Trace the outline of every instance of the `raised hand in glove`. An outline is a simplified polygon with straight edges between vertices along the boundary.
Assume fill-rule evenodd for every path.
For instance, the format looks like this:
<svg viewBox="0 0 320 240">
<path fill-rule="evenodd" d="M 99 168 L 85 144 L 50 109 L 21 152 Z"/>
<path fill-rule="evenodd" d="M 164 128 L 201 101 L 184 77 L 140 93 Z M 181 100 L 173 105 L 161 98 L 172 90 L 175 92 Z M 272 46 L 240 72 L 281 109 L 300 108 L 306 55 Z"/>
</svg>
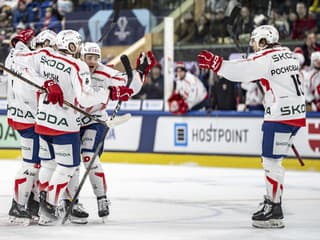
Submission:
<svg viewBox="0 0 320 240">
<path fill-rule="evenodd" d="M 156 64 L 156 60 L 152 52 L 150 51 L 148 51 L 147 54 L 143 52 L 141 53 L 140 54 L 136 61 L 136 70 L 140 73 L 141 77 L 144 75 L 146 76 L 154 66 Z"/>
<path fill-rule="evenodd" d="M 111 100 L 115 100 L 128 101 L 132 94 L 133 94 L 133 90 L 131 88 L 124 86 L 110 86 L 109 88 L 110 92 L 110 96 Z"/>
<path fill-rule="evenodd" d="M 215 55 L 209 51 L 205 50 L 202 50 L 198 56 L 198 60 L 199 68 L 210 69 L 214 71 L 216 73 L 218 72 L 221 66 L 223 61 L 223 57 Z"/>
<path fill-rule="evenodd" d="M 16 44 L 18 41 L 22 41 L 25 44 L 27 44 L 33 37 L 35 33 L 34 30 L 30 29 L 27 29 L 23 30 L 18 34 L 11 39 L 11 43 L 14 48 Z"/>
<path fill-rule="evenodd" d="M 168 100 L 169 107 L 169 111 L 174 114 L 179 115 L 186 114 L 184 113 L 188 112 L 188 105 L 184 99 L 181 95 L 177 93 L 173 93 Z"/>
<path fill-rule="evenodd" d="M 55 81 L 51 80 L 46 80 L 43 86 L 46 89 L 47 93 L 47 101 L 50 103 L 54 104 L 59 103 L 60 106 L 62 107 L 64 99 L 63 94 L 63 92 L 60 87 Z"/>
</svg>

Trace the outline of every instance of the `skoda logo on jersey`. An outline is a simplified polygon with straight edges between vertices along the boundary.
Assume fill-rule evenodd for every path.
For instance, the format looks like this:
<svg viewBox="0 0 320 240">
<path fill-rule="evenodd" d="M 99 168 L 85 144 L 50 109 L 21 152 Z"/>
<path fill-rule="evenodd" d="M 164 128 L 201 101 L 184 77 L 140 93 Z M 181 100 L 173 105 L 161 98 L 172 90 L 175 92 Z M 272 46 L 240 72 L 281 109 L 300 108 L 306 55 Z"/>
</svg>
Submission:
<svg viewBox="0 0 320 240">
<path fill-rule="evenodd" d="M 115 33 L 114 33 L 118 38 L 121 41 L 125 40 L 126 38 L 130 33 L 129 31 L 125 31 L 128 24 L 128 21 L 126 17 L 119 17 L 118 22 L 117 20 L 117 25 L 119 29 L 119 31 L 115 31 Z"/>
<path fill-rule="evenodd" d="M 313 151 L 314 152 L 319 152 L 320 154 L 320 124 L 314 123 L 308 123 L 308 135 L 313 139 L 308 139 L 308 142 L 310 147 Z"/>
<path fill-rule="evenodd" d="M 188 146 L 188 127 L 187 123 L 175 123 L 174 126 L 174 146 Z"/>
</svg>

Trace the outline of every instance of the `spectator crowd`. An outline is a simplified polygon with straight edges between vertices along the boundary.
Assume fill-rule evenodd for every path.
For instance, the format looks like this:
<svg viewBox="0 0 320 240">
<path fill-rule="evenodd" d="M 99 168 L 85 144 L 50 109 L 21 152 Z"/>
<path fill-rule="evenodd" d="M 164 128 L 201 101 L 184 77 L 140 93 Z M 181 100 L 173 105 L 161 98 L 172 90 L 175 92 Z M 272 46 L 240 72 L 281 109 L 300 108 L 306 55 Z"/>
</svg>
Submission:
<svg viewBox="0 0 320 240">
<path fill-rule="evenodd" d="M 279 1 L 271 1 L 267 0 L 253 1 L 245 0 L 241 1 L 233 0 L 207 0 L 202 13 L 198 18 L 190 12 L 185 13 L 182 17 L 179 25 L 175 32 L 179 43 L 200 43 L 209 44 L 232 43 L 235 37 L 241 43 L 248 43 L 250 34 L 255 27 L 266 24 L 274 25 L 278 29 L 281 41 L 288 40 L 304 40 L 306 32 L 315 32 L 320 39 L 320 8 L 318 0 L 310 1 L 289 0 Z"/>
</svg>

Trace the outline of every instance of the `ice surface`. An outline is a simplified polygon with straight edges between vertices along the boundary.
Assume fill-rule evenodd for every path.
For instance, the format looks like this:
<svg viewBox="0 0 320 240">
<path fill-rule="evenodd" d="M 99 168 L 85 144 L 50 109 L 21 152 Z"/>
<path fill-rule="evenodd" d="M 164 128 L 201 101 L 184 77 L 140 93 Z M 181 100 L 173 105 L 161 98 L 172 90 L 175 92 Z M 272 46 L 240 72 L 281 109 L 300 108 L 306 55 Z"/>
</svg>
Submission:
<svg viewBox="0 0 320 240">
<path fill-rule="evenodd" d="M 26 227 L 8 225 L 7 220 L 7 213 L 10 206 L 13 187 L 13 180 L 20 163 L 19 161 L 10 160 L 0 160 L 0 239 L 16 240 L 23 239 L 67 240 L 72 239 L 145 240 L 212 240 L 254 240 L 261 239 L 270 240 L 275 239 L 320 240 L 320 173 L 314 172 L 295 172 L 291 171 L 286 173 L 283 205 L 284 209 L 286 227 L 282 229 L 270 230 L 255 229 L 251 227 L 251 213 L 255 211 L 264 194 L 264 179 L 262 170 L 254 170 L 215 168 L 208 168 L 192 166 L 171 166 L 116 164 L 103 164 L 106 173 L 108 186 L 108 195 L 111 202 L 111 213 L 106 224 L 102 223 L 97 214 L 96 200 L 88 180 L 81 194 L 80 200 L 90 214 L 88 225 L 79 225 L 67 224 L 63 226 L 43 227 L 35 225 Z"/>
</svg>

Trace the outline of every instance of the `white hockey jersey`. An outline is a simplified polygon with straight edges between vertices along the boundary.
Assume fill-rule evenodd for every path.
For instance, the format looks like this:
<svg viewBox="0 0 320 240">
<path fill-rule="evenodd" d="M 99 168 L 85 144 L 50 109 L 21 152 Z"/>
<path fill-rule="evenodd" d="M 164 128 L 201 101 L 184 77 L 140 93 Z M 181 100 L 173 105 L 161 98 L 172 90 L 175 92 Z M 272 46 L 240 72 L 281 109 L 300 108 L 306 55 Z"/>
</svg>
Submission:
<svg viewBox="0 0 320 240">
<path fill-rule="evenodd" d="M 232 81 L 243 82 L 248 82 L 259 79 L 265 90 L 264 105 L 265 109 L 264 120 L 267 121 L 279 122 L 295 126 L 305 126 L 305 121 L 306 109 L 305 98 L 303 88 L 303 80 L 300 76 L 299 67 L 299 62 L 288 48 L 282 47 L 276 47 L 272 49 L 266 49 L 258 52 L 248 59 L 231 61 L 223 61 L 218 74 Z"/>
<path fill-rule="evenodd" d="M 177 78 L 176 81 L 176 87 L 175 92 L 179 94 L 184 98 L 188 105 L 189 110 L 196 105 L 204 100 L 207 96 L 207 91 L 205 87 L 199 78 L 198 78 L 189 72 L 186 72 L 185 78 L 181 79 Z"/>
<path fill-rule="evenodd" d="M 313 68 L 306 74 L 305 73 L 306 89 L 306 101 L 310 103 L 312 103 L 312 110 L 315 111 L 320 111 L 320 70 Z"/>
<path fill-rule="evenodd" d="M 43 82 L 37 84 L 39 85 L 43 85 L 44 81 L 51 79 L 56 81 L 63 91 L 64 97 L 65 100 L 77 106 L 89 107 L 101 103 L 106 103 L 107 99 L 107 92 L 102 89 L 96 91 L 90 86 L 91 80 L 89 69 L 87 65 L 79 59 L 75 59 L 70 56 L 57 52 L 50 48 L 46 48 L 28 53 L 16 54 L 17 60 L 27 68 L 32 70 L 41 77 Z M 64 105 L 61 107 L 57 104 L 48 104 L 47 99 L 47 94 L 41 93 L 39 99 L 38 110 L 36 120 L 36 133 L 48 135 L 57 135 L 76 132 L 80 131 L 80 113 Z"/>
<path fill-rule="evenodd" d="M 8 73 L 6 73 L 7 87 L 7 100 L 8 104 L 7 109 L 8 124 L 13 128 L 17 130 L 23 130 L 34 126 L 35 122 L 37 107 L 37 89 L 30 85 L 15 77 Z M 15 48 L 11 49 L 7 57 L 5 62 L 5 66 L 19 75 L 22 75 L 29 80 L 35 80 L 30 71 L 22 65 L 16 62 L 15 55 L 18 53 L 26 53 L 31 52 L 27 46 L 20 41 L 16 44 Z"/>
<path fill-rule="evenodd" d="M 113 86 L 127 86 L 127 75 L 118 71 L 118 70 L 112 68 L 104 65 L 102 63 L 98 63 L 96 70 L 91 74 L 91 86 L 95 89 L 104 89 L 107 93 L 108 99 L 109 101 L 109 91 L 108 87 Z M 107 115 L 106 108 L 107 104 L 101 103 L 84 109 L 88 114 L 94 115 L 100 119 L 105 121 L 107 119 Z M 140 76 L 138 72 L 134 70 L 133 73 L 133 78 L 130 86 L 133 90 L 133 95 L 136 95 L 141 89 L 144 81 Z M 85 126 L 96 123 L 88 117 L 81 114 L 81 122 L 83 126 Z"/>
</svg>

